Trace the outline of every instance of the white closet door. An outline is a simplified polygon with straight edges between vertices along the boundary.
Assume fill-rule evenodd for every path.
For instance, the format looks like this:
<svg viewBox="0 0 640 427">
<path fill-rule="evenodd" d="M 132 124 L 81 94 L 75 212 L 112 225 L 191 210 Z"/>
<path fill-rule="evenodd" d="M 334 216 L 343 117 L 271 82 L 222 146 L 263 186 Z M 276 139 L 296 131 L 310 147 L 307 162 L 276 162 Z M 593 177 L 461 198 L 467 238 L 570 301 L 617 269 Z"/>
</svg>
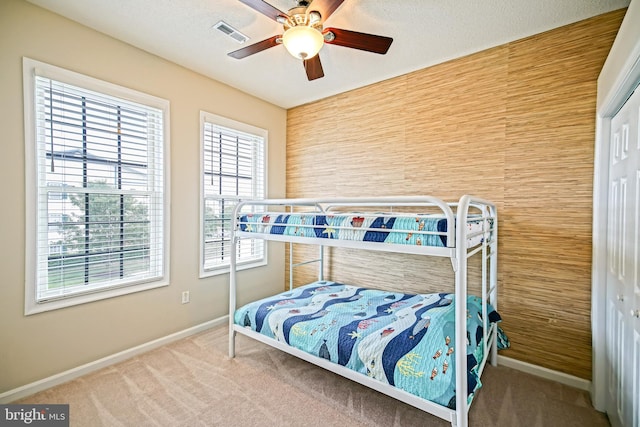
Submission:
<svg viewBox="0 0 640 427">
<path fill-rule="evenodd" d="M 640 160 L 640 137 L 638 129 L 638 122 L 640 118 L 640 89 L 636 91 L 611 121 L 611 137 L 608 218 L 608 239 L 607 246 L 608 260 L 606 317 L 607 343 L 608 389 L 607 412 L 613 426 L 640 427 Z"/>
</svg>

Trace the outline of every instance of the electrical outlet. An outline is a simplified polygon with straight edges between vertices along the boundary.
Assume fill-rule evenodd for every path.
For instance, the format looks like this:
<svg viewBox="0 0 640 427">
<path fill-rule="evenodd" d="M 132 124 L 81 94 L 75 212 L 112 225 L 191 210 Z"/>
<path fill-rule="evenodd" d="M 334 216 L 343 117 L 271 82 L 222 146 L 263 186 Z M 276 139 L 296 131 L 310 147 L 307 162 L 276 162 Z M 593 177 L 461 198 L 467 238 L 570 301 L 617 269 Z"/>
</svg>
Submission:
<svg viewBox="0 0 640 427">
<path fill-rule="evenodd" d="M 182 304 L 185 304 L 190 302 L 190 295 L 189 291 L 183 291 L 182 294 Z"/>
</svg>

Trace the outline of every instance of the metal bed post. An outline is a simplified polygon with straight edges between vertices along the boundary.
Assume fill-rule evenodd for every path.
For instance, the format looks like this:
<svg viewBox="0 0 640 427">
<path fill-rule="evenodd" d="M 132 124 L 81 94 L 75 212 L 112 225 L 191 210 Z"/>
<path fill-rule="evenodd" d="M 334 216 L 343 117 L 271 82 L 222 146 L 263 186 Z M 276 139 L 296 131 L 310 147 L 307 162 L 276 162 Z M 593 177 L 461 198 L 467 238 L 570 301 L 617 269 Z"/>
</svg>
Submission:
<svg viewBox="0 0 640 427">
<path fill-rule="evenodd" d="M 490 302 L 495 310 L 498 310 L 498 296 L 497 289 L 498 285 L 497 278 L 498 271 L 497 266 L 498 261 L 497 257 L 498 247 L 498 218 L 496 206 L 489 205 L 490 215 L 493 219 L 493 229 L 491 235 L 491 241 L 489 245 L 490 255 L 489 261 L 490 265 Z M 491 349 L 491 365 L 495 367 L 498 363 L 497 332 L 497 325 L 493 332 L 493 339 Z"/>
<path fill-rule="evenodd" d="M 319 250 L 319 269 L 318 280 L 323 282 L 324 278 L 324 245 L 320 245 Z"/>
<path fill-rule="evenodd" d="M 323 281 L 324 279 L 324 245 L 319 245 L 319 259 L 318 257 L 319 265 L 318 281 Z M 316 204 L 316 209 L 323 211 L 327 210 L 320 205 L 321 204 Z"/>
<path fill-rule="evenodd" d="M 490 292 L 490 287 L 488 273 L 489 260 L 488 243 L 490 242 L 491 230 L 489 218 L 489 207 L 483 204 L 473 206 L 479 210 L 482 219 L 481 264 L 481 295 L 482 299 L 481 304 L 483 324 L 482 327 L 482 343 L 484 351 L 486 351 L 490 333 L 493 335 L 493 328 L 488 328 L 489 324 L 487 320 L 488 314 L 488 309 L 487 305 Z M 482 370 L 484 368 L 485 363 L 482 363 Z"/>
<path fill-rule="evenodd" d="M 467 251 L 466 224 L 470 200 L 469 196 L 465 195 L 461 198 L 456 210 L 456 246 L 455 279 L 455 325 L 456 335 L 455 339 L 456 383 L 456 400 L 455 425 L 453 419 L 451 423 L 457 427 L 468 427 L 467 368 L 467 354 L 461 349 L 466 349 L 467 311 Z"/>
<path fill-rule="evenodd" d="M 289 242 L 288 244 L 289 248 L 289 290 L 291 291 L 293 288 L 293 242 Z M 289 212 L 293 214 L 293 207 L 291 204 L 289 207 Z"/>
<path fill-rule="evenodd" d="M 234 316 L 236 308 L 236 289 L 237 285 L 236 262 L 238 238 L 235 232 L 236 230 L 238 213 L 243 202 L 239 202 L 233 210 L 232 225 L 231 252 L 230 261 L 229 312 L 229 357 L 231 358 L 235 357 L 235 339 L 236 333 L 234 329 Z"/>
<path fill-rule="evenodd" d="M 293 264 L 294 255 L 293 242 L 289 242 L 289 291 L 293 290 L 293 276 L 294 262 Z M 293 214 L 293 205 L 289 205 L 289 212 Z"/>
<path fill-rule="evenodd" d="M 294 266 L 293 261 L 293 242 L 289 242 L 289 291 L 293 290 L 293 270 Z"/>
</svg>

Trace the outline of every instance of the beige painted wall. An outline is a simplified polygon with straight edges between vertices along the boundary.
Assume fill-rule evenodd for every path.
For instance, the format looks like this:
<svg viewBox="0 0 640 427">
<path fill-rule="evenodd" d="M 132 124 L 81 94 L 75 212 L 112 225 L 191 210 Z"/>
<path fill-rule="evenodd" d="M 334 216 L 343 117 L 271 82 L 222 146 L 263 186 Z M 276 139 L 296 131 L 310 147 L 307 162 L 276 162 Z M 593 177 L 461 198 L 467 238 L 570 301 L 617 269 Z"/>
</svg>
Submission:
<svg viewBox="0 0 640 427">
<path fill-rule="evenodd" d="M 284 197 L 285 167 L 286 111 L 277 107 L 20 0 L 1 0 L 0 5 L 0 126 L 2 130 L 0 180 L 3 187 L 3 207 L 0 211 L 0 359 L 0 393 L 227 314 L 228 300 L 227 275 L 198 279 L 199 143 L 199 111 L 204 110 L 268 130 L 268 190 L 271 197 Z M 171 174 L 171 285 L 166 287 L 31 316 L 24 317 L 25 186 L 22 63 L 24 56 L 170 100 Z M 283 249 L 271 246 L 268 266 L 240 274 L 239 302 L 247 302 L 250 296 L 265 296 L 281 289 L 283 281 Z M 191 303 L 183 305 L 179 301 L 183 290 L 191 291 Z M 250 282 L 274 284 L 260 288 Z"/>
<path fill-rule="evenodd" d="M 504 355 L 590 380 L 591 376 L 591 243 L 596 81 L 624 14 L 623 9 L 362 88 L 289 110 L 287 128 L 287 197 L 432 194 L 452 201 L 467 193 L 497 202 L 500 228 L 499 277 L 499 310 L 513 345 Z M 329 277 L 349 283 L 414 290 L 433 291 L 452 281 L 451 267 L 446 261 L 428 265 L 420 257 L 367 254 L 335 249 Z M 449 272 L 449 282 L 439 280 Z"/>
</svg>

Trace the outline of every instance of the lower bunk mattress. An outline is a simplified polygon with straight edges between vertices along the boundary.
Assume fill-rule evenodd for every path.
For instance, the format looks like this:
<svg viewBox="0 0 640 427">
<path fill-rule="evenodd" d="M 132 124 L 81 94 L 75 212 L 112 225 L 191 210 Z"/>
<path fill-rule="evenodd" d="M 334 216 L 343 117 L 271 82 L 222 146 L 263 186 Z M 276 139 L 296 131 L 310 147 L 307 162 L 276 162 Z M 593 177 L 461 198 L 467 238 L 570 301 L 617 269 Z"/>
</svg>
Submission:
<svg viewBox="0 0 640 427">
<path fill-rule="evenodd" d="M 455 409 L 455 334 L 455 312 L 454 295 L 446 293 L 420 294 L 405 294 L 365 288 L 326 281 L 318 281 L 274 296 L 250 303 L 236 310 L 234 317 L 235 323 L 316 356 L 326 359 L 420 397 L 450 408 Z M 467 302 L 468 321 L 467 330 L 468 398 L 469 403 L 481 384 L 478 372 L 479 364 L 483 357 L 483 328 L 481 298 L 469 296 Z M 489 305 L 487 310 L 489 322 L 501 322 L 499 314 Z M 498 327 L 499 348 L 508 347 L 508 339 Z"/>
</svg>

